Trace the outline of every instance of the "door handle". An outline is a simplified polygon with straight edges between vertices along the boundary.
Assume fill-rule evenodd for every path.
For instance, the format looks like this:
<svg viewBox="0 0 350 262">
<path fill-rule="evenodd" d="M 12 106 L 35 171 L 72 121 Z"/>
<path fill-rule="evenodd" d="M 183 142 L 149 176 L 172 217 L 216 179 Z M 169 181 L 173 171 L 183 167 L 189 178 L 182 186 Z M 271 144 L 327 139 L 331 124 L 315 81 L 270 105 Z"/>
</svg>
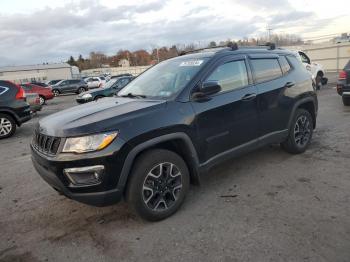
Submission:
<svg viewBox="0 0 350 262">
<path fill-rule="evenodd" d="M 294 82 L 287 82 L 284 87 L 289 88 L 293 87 L 295 84 Z"/>
<path fill-rule="evenodd" d="M 254 93 L 250 94 L 248 94 L 244 95 L 241 99 L 243 101 L 248 101 L 252 100 L 256 98 L 256 94 Z"/>
</svg>

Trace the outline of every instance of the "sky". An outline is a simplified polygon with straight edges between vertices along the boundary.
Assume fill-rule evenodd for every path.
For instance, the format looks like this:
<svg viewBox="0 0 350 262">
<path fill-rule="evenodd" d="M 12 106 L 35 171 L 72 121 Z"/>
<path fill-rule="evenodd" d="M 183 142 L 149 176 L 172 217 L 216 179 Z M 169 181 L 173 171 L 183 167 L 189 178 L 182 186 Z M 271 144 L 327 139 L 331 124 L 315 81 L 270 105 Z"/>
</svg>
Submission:
<svg viewBox="0 0 350 262">
<path fill-rule="evenodd" d="M 52 63 L 66 61 L 71 54 L 76 57 L 80 54 L 86 57 L 92 51 L 100 51 L 110 55 L 114 54 L 121 49 L 137 50 L 142 48 L 148 50 L 166 45 L 194 43 L 201 45 L 209 42 L 230 39 L 241 39 L 245 37 L 257 37 L 266 35 L 266 28 L 272 28 L 275 33 L 297 34 L 303 37 L 308 38 L 345 32 L 350 33 L 350 15 L 347 10 L 348 0 L 321 1 L 317 0 L 215 0 L 64 0 L 0 0 L 0 66 L 31 64 L 37 64 L 47 62 Z"/>
</svg>

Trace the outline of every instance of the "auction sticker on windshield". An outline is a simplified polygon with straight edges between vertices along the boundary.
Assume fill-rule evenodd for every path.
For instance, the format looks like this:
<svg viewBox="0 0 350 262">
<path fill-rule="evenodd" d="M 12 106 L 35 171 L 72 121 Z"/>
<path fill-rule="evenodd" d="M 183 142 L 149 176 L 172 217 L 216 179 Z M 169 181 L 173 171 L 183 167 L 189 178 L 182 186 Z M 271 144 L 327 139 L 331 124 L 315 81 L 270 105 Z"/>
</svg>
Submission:
<svg viewBox="0 0 350 262">
<path fill-rule="evenodd" d="M 180 66 L 200 66 L 203 62 L 203 60 L 187 60 L 189 61 L 185 61 L 180 64 Z"/>
</svg>

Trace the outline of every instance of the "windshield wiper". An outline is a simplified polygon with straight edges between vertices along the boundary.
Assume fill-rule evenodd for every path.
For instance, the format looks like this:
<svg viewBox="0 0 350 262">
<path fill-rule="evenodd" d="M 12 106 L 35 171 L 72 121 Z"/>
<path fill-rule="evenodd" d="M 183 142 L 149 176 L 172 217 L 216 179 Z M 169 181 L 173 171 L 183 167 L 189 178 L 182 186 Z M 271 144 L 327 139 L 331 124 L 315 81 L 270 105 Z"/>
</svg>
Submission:
<svg viewBox="0 0 350 262">
<path fill-rule="evenodd" d="M 142 95 L 129 93 L 126 95 L 122 95 L 121 97 L 137 98 L 146 98 L 146 96 L 144 95 Z"/>
</svg>

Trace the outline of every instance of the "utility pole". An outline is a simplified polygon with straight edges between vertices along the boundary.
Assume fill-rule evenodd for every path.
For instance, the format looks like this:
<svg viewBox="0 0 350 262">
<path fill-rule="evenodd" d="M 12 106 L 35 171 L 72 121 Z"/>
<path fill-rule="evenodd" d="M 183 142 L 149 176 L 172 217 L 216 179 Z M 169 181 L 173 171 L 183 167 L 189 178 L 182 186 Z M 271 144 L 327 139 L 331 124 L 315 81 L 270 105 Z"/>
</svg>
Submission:
<svg viewBox="0 0 350 262">
<path fill-rule="evenodd" d="M 268 42 L 271 42 L 271 33 L 273 29 L 268 26 L 270 25 L 267 25 L 268 40 Z"/>
</svg>

